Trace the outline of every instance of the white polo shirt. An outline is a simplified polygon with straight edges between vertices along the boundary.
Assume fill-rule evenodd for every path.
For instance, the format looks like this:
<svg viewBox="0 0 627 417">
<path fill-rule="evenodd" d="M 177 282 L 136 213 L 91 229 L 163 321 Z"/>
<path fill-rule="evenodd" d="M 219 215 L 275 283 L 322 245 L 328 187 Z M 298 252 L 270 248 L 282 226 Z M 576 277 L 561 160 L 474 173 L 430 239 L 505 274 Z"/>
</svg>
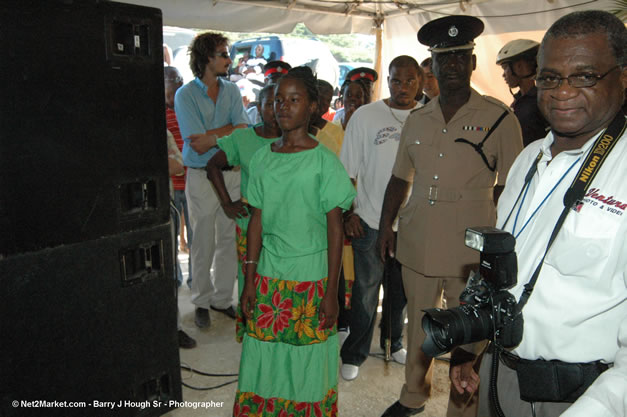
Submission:
<svg viewBox="0 0 627 417">
<path fill-rule="evenodd" d="M 614 367 L 604 373 L 564 416 L 625 415 L 627 407 L 627 139 L 624 133 L 591 184 L 578 211 L 571 210 L 546 258 L 534 290 L 523 310 L 524 324 L 523 341 L 513 352 L 526 359 L 562 360 L 568 363 L 600 361 L 614 363 Z M 510 170 L 505 189 L 498 203 L 498 227 L 502 227 L 523 185 L 526 174 L 541 149 L 544 154 L 526 194 L 515 207 L 505 229 L 515 236 L 518 262 L 518 284 L 510 291 L 519 299 L 524 285 L 528 282 L 545 250 L 550 236 L 563 209 L 563 198 L 597 137 L 592 138 L 580 149 L 561 152 L 552 160 L 550 149 L 554 136 L 550 133 L 545 139 L 536 141 L 524 149 Z"/>
</svg>

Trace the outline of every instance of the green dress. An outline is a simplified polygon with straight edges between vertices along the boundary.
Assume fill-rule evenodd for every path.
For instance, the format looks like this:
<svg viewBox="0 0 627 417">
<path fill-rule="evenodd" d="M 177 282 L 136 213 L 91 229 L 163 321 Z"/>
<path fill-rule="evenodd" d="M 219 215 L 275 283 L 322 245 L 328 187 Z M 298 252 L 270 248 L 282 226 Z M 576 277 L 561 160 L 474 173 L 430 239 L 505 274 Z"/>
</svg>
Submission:
<svg viewBox="0 0 627 417">
<path fill-rule="evenodd" d="M 253 127 L 242 129 L 236 129 L 231 135 L 221 138 L 217 141 L 217 146 L 225 153 L 229 166 L 241 166 L 241 180 L 240 187 L 242 199 L 245 203 L 247 200 L 247 189 L 249 178 L 249 165 L 253 156 L 260 148 L 277 140 L 279 138 L 272 138 L 268 139 L 257 135 Z M 238 289 L 240 297 L 244 285 L 243 262 L 246 258 L 246 237 L 247 229 L 250 217 L 240 217 L 235 220 L 236 226 L 236 236 L 238 259 Z M 240 343 L 245 330 L 243 316 L 238 303 L 236 323 L 236 338 Z"/>
<path fill-rule="evenodd" d="M 247 321 L 243 342 L 238 385 L 233 415 L 278 416 L 336 416 L 339 351 L 336 327 L 320 331 L 318 316 L 320 303 L 326 290 L 328 271 L 328 246 L 326 213 L 337 207 L 349 209 L 356 193 L 343 166 L 337 157 L 323 145 L 301 152 L 288 154 L 272 152 L 269 145 L 258 150 L 250 164 L 250 179 L 247 196 L 250 205 L 262 210 L 262 247 L 255 281 L 257 302 L 252 319 Z"/>
</svg>

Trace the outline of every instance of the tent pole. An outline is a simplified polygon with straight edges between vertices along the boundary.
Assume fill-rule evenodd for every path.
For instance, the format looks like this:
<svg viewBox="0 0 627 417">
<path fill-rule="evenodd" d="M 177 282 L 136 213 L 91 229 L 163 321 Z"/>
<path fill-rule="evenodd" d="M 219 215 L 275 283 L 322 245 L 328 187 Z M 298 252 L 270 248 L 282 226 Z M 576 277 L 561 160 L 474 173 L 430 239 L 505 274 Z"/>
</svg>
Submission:
<svg viewBox="0 0 627 417">
<path fill-rule="evenodd" d="M 374 21 L 376 26 L 375 29 L 376 40 L 374 69 L 379 75 L 378 79 L 375 83 L 373 87 L 373 92 L 371 102 L 373 102 L 379 99 L 380 95 L 382 79 L 381 78 L 381 70 L 382 62 L 381 64 L 382 54 L 382 35 L 384 19 L 383 17 L 377 17 Z"/>
</svg>

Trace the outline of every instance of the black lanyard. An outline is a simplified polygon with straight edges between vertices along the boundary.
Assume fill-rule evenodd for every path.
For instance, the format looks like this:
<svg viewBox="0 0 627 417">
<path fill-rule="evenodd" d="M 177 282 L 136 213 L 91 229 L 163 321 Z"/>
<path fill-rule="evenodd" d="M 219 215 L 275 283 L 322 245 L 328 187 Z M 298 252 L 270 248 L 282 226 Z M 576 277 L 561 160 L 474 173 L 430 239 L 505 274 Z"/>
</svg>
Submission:
<svg viewBox="0 0 627 417">
<path fill-rule="evenodd" d="M 529 282 L 524 285 L 524 289 L 517 306 L 519 314 L 528 300 L 532 292 L 547 254 L 572 207 L 580 202 L 583 198 L 589 186 L 614 147 L 624 132 L 627 125 L 624 113 L 620 110 L 606 130 L 600 135 L 593 145 L 579 171 L 564 196 L 564 208 L 553 230 L 543 256 Z M 537 166 L 542 156 L 542 152 L 539 153 L 527 174 L 525 178 L 525 182 L 519 195 L 502 228 L 504 228 L 512 213 L 523 191 L 530 183 L 537 170 Z"/>
</svg>

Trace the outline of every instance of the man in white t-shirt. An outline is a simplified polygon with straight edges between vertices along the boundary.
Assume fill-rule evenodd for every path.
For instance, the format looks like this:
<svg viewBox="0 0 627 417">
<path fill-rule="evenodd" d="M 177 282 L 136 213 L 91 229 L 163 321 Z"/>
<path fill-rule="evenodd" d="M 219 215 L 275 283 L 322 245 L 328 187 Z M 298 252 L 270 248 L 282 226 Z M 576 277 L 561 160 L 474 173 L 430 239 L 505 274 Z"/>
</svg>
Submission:
<svg viewBox="0 0 627 417">
<path fill-rule="evenodd" d="M 375 249 L 378 232 L 378 227 L 386 184 L 391 174 L 403 126 L 411 110 L 420 106 L 414 99 L 417 91 L 422 88 L 423 77 L 421 68 L 415 60 L 408 56 L 398 56 L 390 64 L 388 82 L 390 97 L 360 107 L 353 115 L 348 125 L 339 157 L 352 180 L 357 183 L 357 195 L 352 209 L 345 214 L 345 233 L 352 241 L 355 264 L 355 282 L 353 287 L 352 308 L 349 321 L 350 332 L 341 349 L 342 362 L 341 375 L 346 381 L 357 378 L 360 365 L 365 361 L 369 353 L 377 312 L 379 289 L 384 277 L 384 265 L 380 260 Z M 402 345 L 403 311 L 406 301 L 403 289 L 400 266 L 393 258 L 385 266 L 388 279 L 386 301 L 383 306 L 385 318 L 389 307 L 390 320 L 383 320 L 381 331 L 381 348 L 385 339 L 390 338 L 392 359 L 404 365 L 406 352 Z"/>
</svg>

